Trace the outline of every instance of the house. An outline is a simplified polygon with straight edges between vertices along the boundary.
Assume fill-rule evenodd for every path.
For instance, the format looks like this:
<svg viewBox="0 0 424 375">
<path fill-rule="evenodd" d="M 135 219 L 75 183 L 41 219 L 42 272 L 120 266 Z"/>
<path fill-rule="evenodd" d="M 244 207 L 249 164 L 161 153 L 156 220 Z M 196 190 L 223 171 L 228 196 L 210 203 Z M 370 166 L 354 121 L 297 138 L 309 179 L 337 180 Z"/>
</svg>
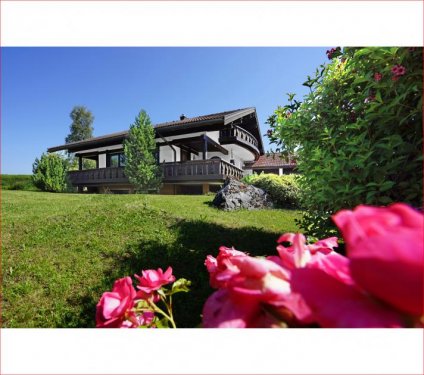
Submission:
<svg viewBox="0 0 424 375">
<path fill-rule="evenodd" d="M 247 108 L 189 118 L 182 115 L 179 120 L 154 125 L 157 148 L 157 159 L 163 171 L 163 183 L 160 194 L 199 194 L 217 191 L 227 177 L 242 178 L 245 173 L 244 166 L 257 160 L 264 152 L 260 130 L 255 107 Z M 69 172 L 70 183 L 81 192 L 102 192 L 127 193 L 132 191 L 134 187 L 129 182 L 124 170 L 125 162 L 123 143 L 128 135 L 128 130 L 116 133 L 92 138 L 49 148 L 47 152 L 67 151 L 79 159 L 79 170 Z M 84 169 L 83 159 L 95 160 L 96 169 Z"/>
<path fill-rule="evenodd" d="M 290 157 L 288 158 L 284 156 L 280 153 L 268 153 L 260 156 L 257 160 L 245 163 L 245 168 L 244 166 L 245 173 L 249 174 L 254 173 L 260 174 L 261 173 L 270 173 L 279 175 L 288 174 L 294 173 L 296 168 L 296 160 Z"/>
</svg>

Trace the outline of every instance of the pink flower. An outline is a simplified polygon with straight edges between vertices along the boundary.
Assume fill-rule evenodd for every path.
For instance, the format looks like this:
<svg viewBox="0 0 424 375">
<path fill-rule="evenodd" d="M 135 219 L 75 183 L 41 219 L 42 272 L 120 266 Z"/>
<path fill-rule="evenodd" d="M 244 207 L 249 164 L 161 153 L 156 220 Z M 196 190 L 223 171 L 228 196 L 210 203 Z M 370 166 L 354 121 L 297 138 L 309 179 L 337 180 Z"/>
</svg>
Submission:
<svg viewBox="0 0 424 375">
<path fill-rule="evenodd" d="M 321 269 L 305 268 L 293 270 L 292 274 L 291 283 L 293 291 L 299 293 L 306 302 L 312 311 L 312 316 L 314 321 L 324 328 L 391 328 L 404 326 L 404 322 L 401 315 L 397 312 L 387 308 L 369 297 L 359 289 L 333 277 Z"/>
<path fill-rule="evenodd" d="M 306 266 L 312 260 L 319 258 L 324 254 L 326 255 L 333 252 L 333 248 L 338 246 L 337 241 L 337 237 L 332 237 L 318 241 L 316 243 L 308 245 L 306 243 L 306 239 L 303 234 L 285 233 L 276 241 L 280 244 L 277 248 L 280 260 L 275 257 L 269 257 L 267 258 L 276 262 L 287 269 L 292 269 Z M 285 247 L 281 244 L 284 242 L 288 242 L 291 246 Z"/>
<path fill-rule="evenodd" d="M 350 268 L 353 278 L 364 290 L 402 312 L 418 316 L 424 314 L 423 303 L 423 271 L 424 257 L 423 253 L 424 227 L 423 215 L 406 205 L 400 203 L 385 207 L 358 206 L 354 211 L 342 210 L 332 217 L 342 232 L 347 246 L 347 251 L 350 262 Z"/>
<path fill-rule="evenodd" d="M 392 74 L 396 77 L 398 77 L 404 75 L 406 72 L 406 68 L 404 66 L 397 64 L 399 65 L 395 65 L 391 70 Z"/>
<path fill-rule="evenodd" d="M 245 257 L 248 255 L 246 253 L 236 250 L 232 248 L 228 248 L 222 245 L 219 249 L 219 256 L 215 259 L 212 255 L 208 255 L 205 261 L 205 265 L 210 275 L 210 285 L 215 288 L 225 287 L 227 280 L 232 277 L 233 273 L 238 271 L 232 264 L 229 259 L 233 257 Z"/>
<path fill-rule="evenodd" d="M 136 292 L 132 284 L 132 281 L 130 277 L 124 277 L 126 278 L 119 279 L 115 281 L 112 292 L 104 292 L 96 307 L 96 327 L 111 328 L 116 328 L 122 326 L 125 320 L 129 319 L 134 315 L 131 311 L 134 305 L 134 300 Z"/>
<path fill-rule="evenodd" d="M 150 326 L 153 321 L 155 316 L 153 311 L 146 311 L 137 316 L 135 314 L 131 314 L 128 320 L 123 321 L 119 327 L 120 328 L 136 328 L 144 326 Z"/>
<path fill-rule="evenodd" d="M 172 268 L 168 266 L 168 268 L 164 273 L 160 267 L 158 270 L 142 270 L 142 276 L 136 275 L 134 276 L 139 282 L 137 289 L 149 295 L 159 289 L 164 285 L 168 284 L 175 281 L 175 277 L 172 274 Z"/>
<path fill-rule="evenodd" d="M 382 74 L 378 72 L 374 73 L 374 79 L 377 83 L 378 82 L 382 79 Z"/>
<path fill-rule="evenodd" d="M 222 289 L 212 294 L 204 305 L 203 316 L 203 323 L 205 327 L 231 327 L 238 328 L 243 327 L 272 326 L 281 324 L 281 321 L 275 320 L 275 315 L 282 315 L 289 316 L 294 320 L 306 320 L 309 315 L 309 309 L 297 295 L 291 293 L 289 278 L 289 271 L 269 259 L 251 257 L 236 250 L 221 247 L 217 262 L 217 269 L 209 257 L 206 262 L 213 273 L 211 277 L 211 285 Z M 268 314 L 267 310 L 272 310 L 272 314 Z"/>
</svg>

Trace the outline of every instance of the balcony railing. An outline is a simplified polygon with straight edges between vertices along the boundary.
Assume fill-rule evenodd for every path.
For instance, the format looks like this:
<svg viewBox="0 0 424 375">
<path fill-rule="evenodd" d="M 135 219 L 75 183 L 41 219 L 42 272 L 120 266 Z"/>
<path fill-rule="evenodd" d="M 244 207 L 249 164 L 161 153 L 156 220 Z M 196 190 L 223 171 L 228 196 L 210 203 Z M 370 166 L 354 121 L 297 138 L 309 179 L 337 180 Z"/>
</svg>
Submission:
<svg viewBox="0 0 424 375">
<path fill-rule="evenodd" d="M 219 138 L 219 142 L 222 144 L 236 143 L 243 144 L 249 147 L 255 151 L 255 152 L 259 152 L 258 147 L 258 140 L 251 133 L 244 129 L 238 126 L 233 126 L 233 127 L 225 129 L 220 130 Z"/>
<path fill-rule="evenodd" d="M 243 171 L 235 166 L 225 161 L 218 159 L 212 159 L 208 160 L 202 160 L 179 162 L 160 163 L 163 173 L 163 182 L 168 183 L 174 182 L 207 181 L 212 181 L 223 180 L 228 177 L 239 179 L 243 178 Z M 124 172 L 124 168 L 120 167 L 105 168 L 77 171 L 73 171 L 67 172 L 72 185 L 77 186 L 104 185 L 111 184 L 127 184 L 130 182 Z"/>
<path fill-rule="evenodd" d="M 228 177 L 232 177 L 240 180 L 243 176 L 243 171 L 235 166 L 223 160 L 217 159 L 211 159 L 209 160 L 200 160 L 181 162 L 175 162 L 163 163 L 161 164 L 163 171 L 163 182 L 196 181 L 200 181 L 223 180 Z"/>
<path fill-rule="evenodd" d="M 112 167 L 108 168 L 103 168 L 68 172 L 68 174 L 70 181 L 74 186 L 83 185 L 97 185 L 106 184 L 129 183 L 128 179 L 124 172 L 124 168 L 120 167 Z"/>
</svg>

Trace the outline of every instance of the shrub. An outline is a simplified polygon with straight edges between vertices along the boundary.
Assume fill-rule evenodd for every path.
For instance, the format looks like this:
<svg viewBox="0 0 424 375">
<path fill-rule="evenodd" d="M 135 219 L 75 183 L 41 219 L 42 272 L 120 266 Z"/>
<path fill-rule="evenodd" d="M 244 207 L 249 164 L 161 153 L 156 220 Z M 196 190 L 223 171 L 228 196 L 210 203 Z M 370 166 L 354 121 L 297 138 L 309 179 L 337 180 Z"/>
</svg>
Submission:
<svg viewBox="0 0 424 375">
<path fill-rule="evenodd" d="M 5 190 L 28 190 L 32 191 L 37 190 L 33 183 L 31 175 L 1 175 L 1 188 Z"/>
<path fill-rule="evenodd" d="M 308 234 L 319 237 L 330 234 L 336 229 L 329 219 L 331 214 L 343 208 L 351 208 L 361 203 L 376 205 L 386 205 L 396 201 L 406 202 L 415 207 L 422 207 L 422 48 L 375 48 L 360 48 L 332 49 L 327 54 L 331 62 L 317 70 L 314 78 L 309 77 L 304 85 L 310 88 L 302 103 L 294 99 L 294 95 L 289 93 L 289 104 L 278 108 L 268 121 L 271 127 L 270 138 L 283 152 L 298 152 L 297 167 L 302 176 L 300 180 L 303 196 L 302 206 L 307 210 L 299 224 Z"/>
<path fill-rule="evenodd" d="M 266 174 L 263 173 L 259 174 L 254 174 L 243 177 L 243 182 L 253 185 L 266 191 L 271 197 L 276 205 L 283 208 L 298 208 L 300 200 L 300 189 L 297 180 L 298 176 L 294 174 L 286 175 Z"/>
<path fill-rule="evenodd" d="M 64 192 L 67 188 L 67 177 L 68 163 L 66 159 L 57 154 L 43 154 L 39 160 L 37 157 L 33 165 L 33 181 L 35 186 L 44 191 L 53 192 Z"/>
</svg>

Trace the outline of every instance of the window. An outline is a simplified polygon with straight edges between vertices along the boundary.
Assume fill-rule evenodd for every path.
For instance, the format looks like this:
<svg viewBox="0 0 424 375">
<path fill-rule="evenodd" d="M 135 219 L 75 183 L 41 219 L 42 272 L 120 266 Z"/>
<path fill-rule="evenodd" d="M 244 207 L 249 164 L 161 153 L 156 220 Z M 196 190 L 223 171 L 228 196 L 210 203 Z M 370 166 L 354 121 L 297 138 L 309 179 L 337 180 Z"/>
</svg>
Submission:
<svg viewBox="0 0 424 375">
<path fill-rule="evenodd" d="M 109 154 L 107 158 L 107 167 L 125 167 L 125 154 L 123 153 L 116 153 L 114 154 Z"/>
<path fill-rule="evenodd" d="M 125 167 L 125 155 L 126 154 L 122 153 L 120 154 L 119 155 L 119 166 L 121 167 Z"/>
</svg>

